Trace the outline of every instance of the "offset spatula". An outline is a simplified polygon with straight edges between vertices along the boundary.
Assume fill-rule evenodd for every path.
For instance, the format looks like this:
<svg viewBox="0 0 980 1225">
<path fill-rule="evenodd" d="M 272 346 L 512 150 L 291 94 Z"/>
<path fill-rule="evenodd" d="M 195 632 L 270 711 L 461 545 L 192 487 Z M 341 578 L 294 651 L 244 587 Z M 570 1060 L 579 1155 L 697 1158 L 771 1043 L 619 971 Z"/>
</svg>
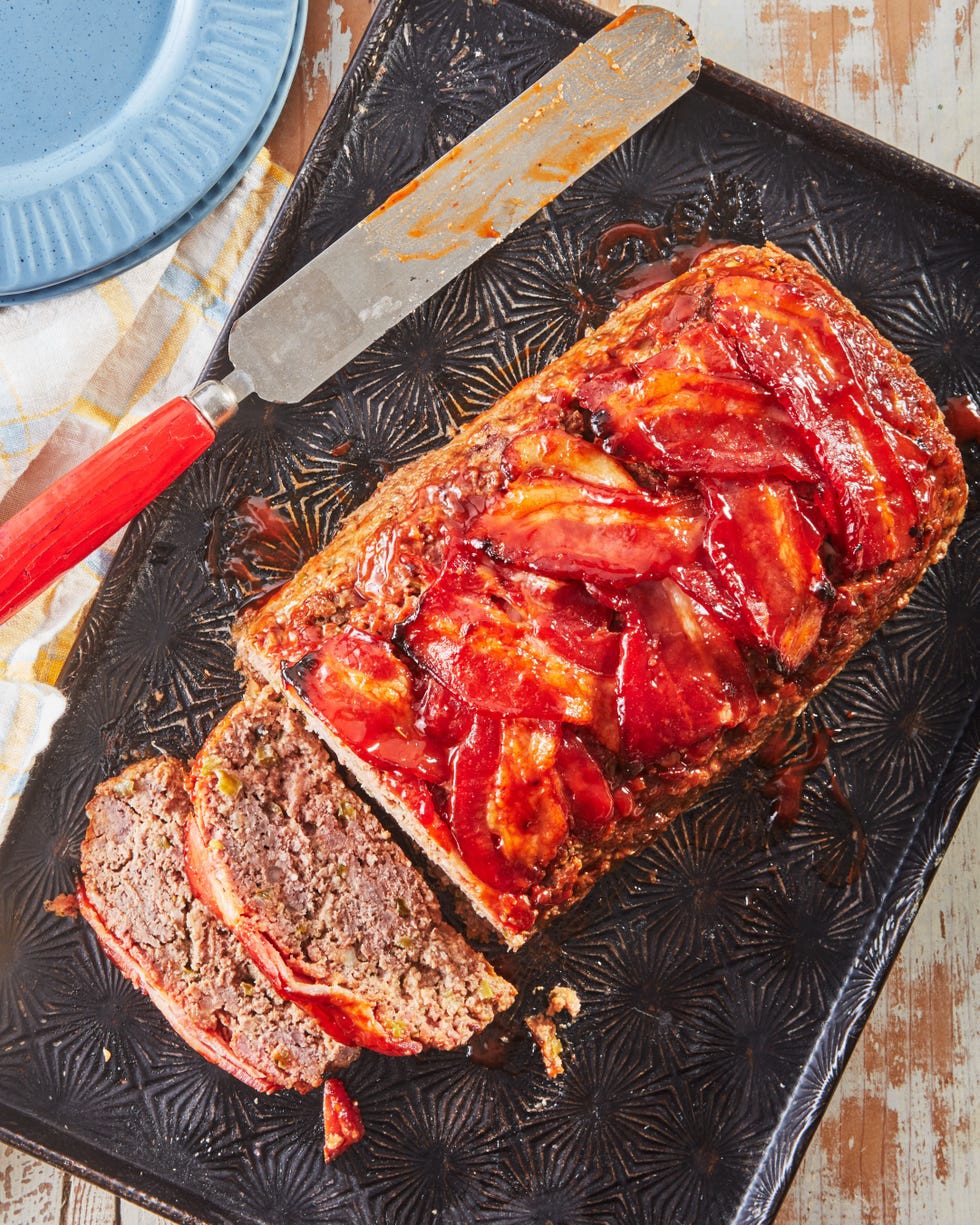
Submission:
<svg viewBox="0 0 980 1225">
<path fill-rule="evenodd" d="M 112 535 L 187 468 L 212 443 L 216 430 L 252 392 L 271 402 L 297 403 L 684 93 L 696 80 L 701 60 L 691 32 L 679 18 L 659 8 L 634 7 L 574 51 L 556 67 L 235 322 L 228 338 L 232 372 L 166 404 L 93 455 L 0 528 L 0 622 Z"/>
</svg>

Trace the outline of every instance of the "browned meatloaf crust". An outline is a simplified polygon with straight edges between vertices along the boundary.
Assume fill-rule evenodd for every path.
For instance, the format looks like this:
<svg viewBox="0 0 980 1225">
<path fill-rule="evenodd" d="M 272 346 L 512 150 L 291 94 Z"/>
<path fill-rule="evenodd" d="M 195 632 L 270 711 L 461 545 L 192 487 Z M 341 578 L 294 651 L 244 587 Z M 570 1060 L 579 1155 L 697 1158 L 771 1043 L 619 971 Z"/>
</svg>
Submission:
<svg viewBox="0 0 980 1225">
<path fill-rule="evenodd" d="M 393 474 L 282 591 L 238 628 L 239 656 L 247 672 L 287 692 L 343 762 L 512 945 L 584 894 L 612 862 L 644 845 L 716 777 L 746 757 L 820 689 L 884 620 L 902 606 L 927 567 L 943 555 L 966 505 L 962 463 L 932 396 L 908 363 L 816 270 L 771 246 L 713 251 L 677 280 L 620 306 L 608 321 L 537 375 L 521 383 L 440 449 Z M 622 814 L 592 830 L 575 829 L 544 849 L 533 885 L 509 891 L 472 872 L 448 823 L 420 813 L 417 781 L 351 747 L 352 733 L 339 734 L 337 720 L 303 696 L 304 680 L 338 640 L 350 654 L 378 642 L 403 664 L 406 633 L 464 545 L 472 555 L 474 519 L 489 521 L 485 509 L 510 505 L 514 440 L 571 438 L 590 445 L 601 485 L 614 458 L 622 461 L 618 481 L 639 493 L 604 490 L 592 500 L 633 505 L 644 498 L 701 498 L 710 518 L 712 496 L 690 471 L 677 478 L 669 451 L 661 463 L 639 463 L 607 428 L 618 388 L 657 366 L 690 364 L 700 378 L 720 353 L 754 397 L 771 405 L 764 428 L 806 444 L 802 458 L 774 458 L 784 468 L 797 462 L 793 486 L 782 470 L 775 485 L 783 498 L 804 498 L 815 521 L 838 505 L 836 552 L 808 545 L 814 573 L 830 575 L 805 593 L 820 632 L 785 636 L 783 654 L 737 643 L 754 692 L 751 717 L 719 716 L 710 738 L 645 759 L 590 747 L 611 788 L 629 784 Z M 854 385 L 838 393 L 819 345 L 827 335 Z M 391 684 L 372 663 L 363 664 L 374 702 L 393 702 Z M 494 856 L 512 835 L 499 811 L 483 842 Z M 483 538 L 483 569 L 497 569 L 522 555 L 487 545 Z M 785 357 L 785 377 L 767 382 L 759 370 Z M 861 431 L 879 441 L 856 456 L 847 450 Z M 888 472 L 879 480 L 865 457 L 877 447 Z M 814 405 L 825 417 L 824 434 L 810 430 L 806 420 Z M 800 362 L 813 385 L 799 395 L 793 372 Z M 417 775 L 430 766 L 423 746 L 411 764 Z M 901 520 L 896 509 L 902 496 L 915 507 Z M 684 572 L 665 569 L 675 594 Z M 857 483 L 839 475 L 850 464 L 860 474 Z M 554 782 L 545 768 L 537 779 L 546 791 Z M 414 672 L 413 710 L 418 711 L 419 672 Z M 437 657 L 438 641 L 428 643 L 427 661 Z M 329 684 L 342 684 L 336 665 Z M 460 624 L 443 622 L 452 635 Z"/>
<path fill-rule="evenodd" d="M 209 736 L 193 766 L 194 836 L 189 842 L 189 870 L 194 884 L 280 990 L 313 1011 L 328 1030 L 344 1040 L 390 1054 L 414 1053 L 426 1046 L 449 1049 L 462 1045 L 514 999 L 514 989 L 442 919 L 435 896 L 364 803 L 343 784 L 323 743 L 277 693 L 267 689 L 233 708 Z"/>
<path fill-rule="evenodd" d="M 261 1092 L 287 1087 L 304 1091 L 320 1085 L 332 1070 L 348 1066 L 359 1052 L 336 1043 L 300 1008 L 280 998 L 244 954 L 239 942 L 193 897 L 183 869 L 184 834 L 191 807 L 182 763 L 170 757 L 143 761 L 100 785 L 88 806 L 89 825 L 82 849 L 79 906 L 111 959 L 159 1007 L 176 1031 L 198 1052 Z"/>
</svg>

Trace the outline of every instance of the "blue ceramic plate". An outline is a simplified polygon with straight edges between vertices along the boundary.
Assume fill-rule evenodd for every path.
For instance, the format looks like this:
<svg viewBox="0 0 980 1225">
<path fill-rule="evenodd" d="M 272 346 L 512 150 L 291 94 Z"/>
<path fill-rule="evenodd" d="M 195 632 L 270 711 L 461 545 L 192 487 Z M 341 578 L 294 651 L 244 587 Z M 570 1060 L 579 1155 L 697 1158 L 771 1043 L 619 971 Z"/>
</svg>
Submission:
<svg viewBox="0 0 980 1225">
<path fill-rule="evenodd" d="M 270 106 L 240 154 L 213 186 L 193 205 L 170 225 L 140 246 L 97 268 L 88 269 L 65 281 L 12 295 L 0 296 L 0 306 L 26 303 L 80 290 L 122 273 L 153 256 L 178 240 L 219 205 L 231 192 L 265 143 L 285 103 L 302 48 L 309 0 L 298 0 L 296 22 L 285 68 Z"/>
<path fill-rule="evenodd" d="M 139 0 L 120 6 L 105 0 L 51 0 L 42 7 L 2 1 L 4 36 L 0 49 L 0 295 L 0 300 L 26 300 L 22 295 L 76 286 L 130 256 L 145 258 L 154 240 L 174 241 L 199 214 L 197 208 L 225 180 L 266 119 L 274 119 L 274 103 L 295 50 L 301 0 Z"/>
</svg>

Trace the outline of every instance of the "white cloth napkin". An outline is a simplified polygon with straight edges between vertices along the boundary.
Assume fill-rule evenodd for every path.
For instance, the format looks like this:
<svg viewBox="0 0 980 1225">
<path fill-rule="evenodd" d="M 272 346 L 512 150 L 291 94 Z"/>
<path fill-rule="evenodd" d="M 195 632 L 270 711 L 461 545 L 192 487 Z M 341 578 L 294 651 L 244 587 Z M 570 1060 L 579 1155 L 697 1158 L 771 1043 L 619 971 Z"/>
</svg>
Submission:
<svg viewBox="0 0 980 1225">
<path fill-rule="evenodd" d="M 192 389 L 291 180 L 263 150 L 229 198 L 173 247 L 124 274 L 95 287 L 44 302 L 0 309 L 0 523 L 114 434 L 168 400 Z M 109 565 L 117 540 L 110 541 L 0 628 L 0 835 L 2 839 L 36 753 L 46 744 L 65 700 L 54 684 L 85 611 Z"/>
</svg>

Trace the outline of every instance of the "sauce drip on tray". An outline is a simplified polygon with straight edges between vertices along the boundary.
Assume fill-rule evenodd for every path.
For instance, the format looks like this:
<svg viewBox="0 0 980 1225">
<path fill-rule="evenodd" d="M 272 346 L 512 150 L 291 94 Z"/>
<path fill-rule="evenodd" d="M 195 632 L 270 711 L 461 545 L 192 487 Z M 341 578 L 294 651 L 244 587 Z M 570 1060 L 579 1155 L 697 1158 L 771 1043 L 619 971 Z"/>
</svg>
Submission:
<svg viewBox="0 0 980 1225">
<path fill-rule="evenodd" d="M 970 394 L 949 398 L 946 403 L 945 420 L 947 427 L 958 442 L 980 442 L 980 408 Z"/>
<path fill-rule="evenodd" d="M 688 270 L 703 253 L 714 248 L 731 245 L 731 240 L 712 238 L 705 228 L 687 241 L 671 242 L 666 225 L 650 226 L 634 221 L 613 226 L 603 232 L 599 239 L 596 262 L 601 269 L 608 267 L 611 252 L 630 239 L 637 239 L 645 246 L 650 258 L 633 268 L 616 291 L 620 300 L 629 300 L 667 283 Z"/>
<path fill-rule="evenodd" d="M 209 572 L 227 586 L 243 592 L 242 607 L 253 605 L 268 598 L 278 590 L 309 556 L 309 547 L 300 537 L 295 523 L 262 496 L 250 496 L 241 500 L 230 512 L 220 509 L 214 515 L 207 545 L 206 560 Z"/>
<path fill-rule="evenodd" d="M 526 1038 L 526 1032 L 517 1019 L 498 1017 L 482 1031 L 474 1036 L 466 1048 L 467 1055 L 471 1062 L 492 1070 L 506 1070 L 508 1061 L 519 1047 L 522 1039 Z"/>
<path fill-rule="evenodd" d="M 800 754 L 784 761 L 780 760 L 788 747 L 792 727 L 786 727 L 775 733 L 758 751 L 757 760 L 766 767 L 776 767 L 762 790 L 765 795 L 774 800 L 773 821 L 779 826 L 790 827 L 800 815 L 803 789 L 806 781 L 825 761 L 833 733 L 829 728 L 819 728 L 814 732 L 810 745 Z"/>
</svg>

